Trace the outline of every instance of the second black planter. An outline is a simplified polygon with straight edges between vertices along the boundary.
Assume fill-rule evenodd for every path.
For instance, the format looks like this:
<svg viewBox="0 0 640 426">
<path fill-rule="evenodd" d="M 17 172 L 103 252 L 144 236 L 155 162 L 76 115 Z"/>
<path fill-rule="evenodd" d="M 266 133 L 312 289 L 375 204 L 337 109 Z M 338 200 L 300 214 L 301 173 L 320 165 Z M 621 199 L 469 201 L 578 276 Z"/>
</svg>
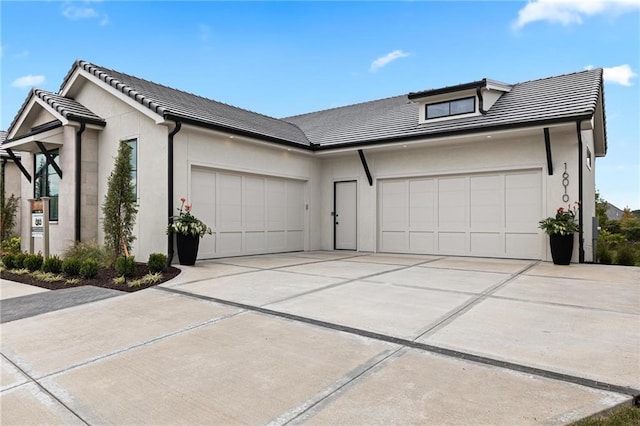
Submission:
<svg viewBox="0 0 640 426">
<path fill-rule="evenodd" d="M 559 265 L 569 265 L 571 261 L 573 250 L 574 238 L 573 234 L 566 235 L 556 234 L 550 234 L 550 245 L 553 263 Z"/>
<path fill-rule="evenodd" d="M 189 266 L 194 265 L 196 260 L 199 246 L 200 237 L 191 235 L 176 234 L 177 249 L 178 253 L 178 257 L 180 265 L 185 265 Z"/>
</svg>

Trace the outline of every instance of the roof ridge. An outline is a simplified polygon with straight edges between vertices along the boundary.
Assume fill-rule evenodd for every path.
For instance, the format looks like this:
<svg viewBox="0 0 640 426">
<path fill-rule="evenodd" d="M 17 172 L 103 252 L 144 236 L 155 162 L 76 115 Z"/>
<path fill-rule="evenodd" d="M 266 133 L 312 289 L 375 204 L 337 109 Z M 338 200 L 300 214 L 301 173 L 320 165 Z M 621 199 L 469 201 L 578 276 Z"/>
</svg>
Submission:
<svg viewBox="0 0 640 426">
<path fill-rule="evenodd" d="M 539 78 L 524 81 L 520 82 L 514 84 L 514 86 L 530 83 L 543 81 L 545 80 L 554 79 L 558 78 L 571 76 L 584 73 L 599 72 L 602 76 L 603 68 L 601 67 L 595 67 L 597 68 L 588 69 L 557 75 L 550 76 Z"/>
<path fill-rule="evenodd" d="M 168 89 L 183 93 L 195 97 L 211 102 L 223 105 L 240 110 L 265 117 L 271 119 L 282 121 L 281 119 L 258 112 L 224 102 L 223 102 L 181 89 L 147 79 L 110 68 L 105 67 L 86 61 L 81 60 L 82 63 L 103 71 L 109 71 L 124 75 L 125 76 Z M 116 77 L 110 76 L 112 78 L 119 81 Z M 126 84 L 121 82 L 121 84 L 127 86 Z"/>
</svg>

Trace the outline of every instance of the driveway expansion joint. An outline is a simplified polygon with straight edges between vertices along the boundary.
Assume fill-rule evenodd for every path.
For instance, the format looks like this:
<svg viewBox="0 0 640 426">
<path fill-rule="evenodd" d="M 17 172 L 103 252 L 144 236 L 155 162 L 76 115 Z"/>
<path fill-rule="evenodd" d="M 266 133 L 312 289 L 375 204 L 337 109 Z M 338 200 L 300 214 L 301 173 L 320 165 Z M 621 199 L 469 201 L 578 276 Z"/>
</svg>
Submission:
<svg viewBox="0 0 640 426">
<path fill-rule="evenodd" d="M 84 424 L 88 426 L 91 423 L 89 423 L 63 401 L 41 383 L 37 380 L 31 376 L 23 369 L 18 365 L 4 355 L 4 354 L 0 354 L 3 359 L 10 364 L 23 375 L 29 380 L 25 383 L 22 383 L 20 386 L 23 386 L 29 383 L 32 383 L 39 389 L 49 397 L 53 399 L 63 407 L 70 413 L 77 418 Z M 7 389 L 2 391 L 5 392 L 10 389 Z M 13 389 L 19 386 L 10 388 Z"/>
<path fill-rule="evenodd" d="M 359 336 L 441 355 L 452 358 L 505 369 L 545 378 L 630 396 L 636 399 L 640 399 L 640 390 L 625 386 L 612 384 L 576 376 L 496 359 L 423 343 L 412 340 L 396 337 L 361 329 L 328 322 L 270 309 L 188 292 L 174 288 L 158 287 L 159 290 L 239 308 L 246 311 L 250 311 L 334 330 Z"/>
</svg>

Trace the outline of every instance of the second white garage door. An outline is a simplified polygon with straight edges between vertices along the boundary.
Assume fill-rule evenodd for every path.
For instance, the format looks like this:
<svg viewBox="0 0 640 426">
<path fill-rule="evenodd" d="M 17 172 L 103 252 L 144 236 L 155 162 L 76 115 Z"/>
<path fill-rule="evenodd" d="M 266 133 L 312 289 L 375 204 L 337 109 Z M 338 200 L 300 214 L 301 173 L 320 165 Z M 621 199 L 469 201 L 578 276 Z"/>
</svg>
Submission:
<svg viewBox="0 0 640 426">
<path fill-rule="evenodd" d="M 191 175 L 191 196 L 193 207 L 193 214 L 212 228 L 214 235 L 208 235 L 201 239 L 198 255 L 200 259 L 230 256 L 297 251 L 304 250 L 304 196 L 305 182 L 296 180 L 199 168 L 193 168 Z"/>
<path fill-rule="evenodd" d="M 378 185 L 379 213 L 378 250 L 384 252 L 463 255 L 515 258 L 541 259 L 543 241 L 537 226 L 542 214 L 541 170 L 528 170 L 508 172 L 422 178 L 379 180 Z"/>
</svg>

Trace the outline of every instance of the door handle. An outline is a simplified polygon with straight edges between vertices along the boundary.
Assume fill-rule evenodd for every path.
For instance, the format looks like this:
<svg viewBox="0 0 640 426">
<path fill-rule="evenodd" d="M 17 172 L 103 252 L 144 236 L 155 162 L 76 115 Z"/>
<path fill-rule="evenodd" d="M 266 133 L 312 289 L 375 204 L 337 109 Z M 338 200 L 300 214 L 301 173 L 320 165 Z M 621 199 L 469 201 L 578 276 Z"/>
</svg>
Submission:
<svg viewBox="0 0 640 426">
<path fill-rule="evenodd" d="M 338 225 L 340 223 L 336 221 L 335 224 Z"/>
</svg>

